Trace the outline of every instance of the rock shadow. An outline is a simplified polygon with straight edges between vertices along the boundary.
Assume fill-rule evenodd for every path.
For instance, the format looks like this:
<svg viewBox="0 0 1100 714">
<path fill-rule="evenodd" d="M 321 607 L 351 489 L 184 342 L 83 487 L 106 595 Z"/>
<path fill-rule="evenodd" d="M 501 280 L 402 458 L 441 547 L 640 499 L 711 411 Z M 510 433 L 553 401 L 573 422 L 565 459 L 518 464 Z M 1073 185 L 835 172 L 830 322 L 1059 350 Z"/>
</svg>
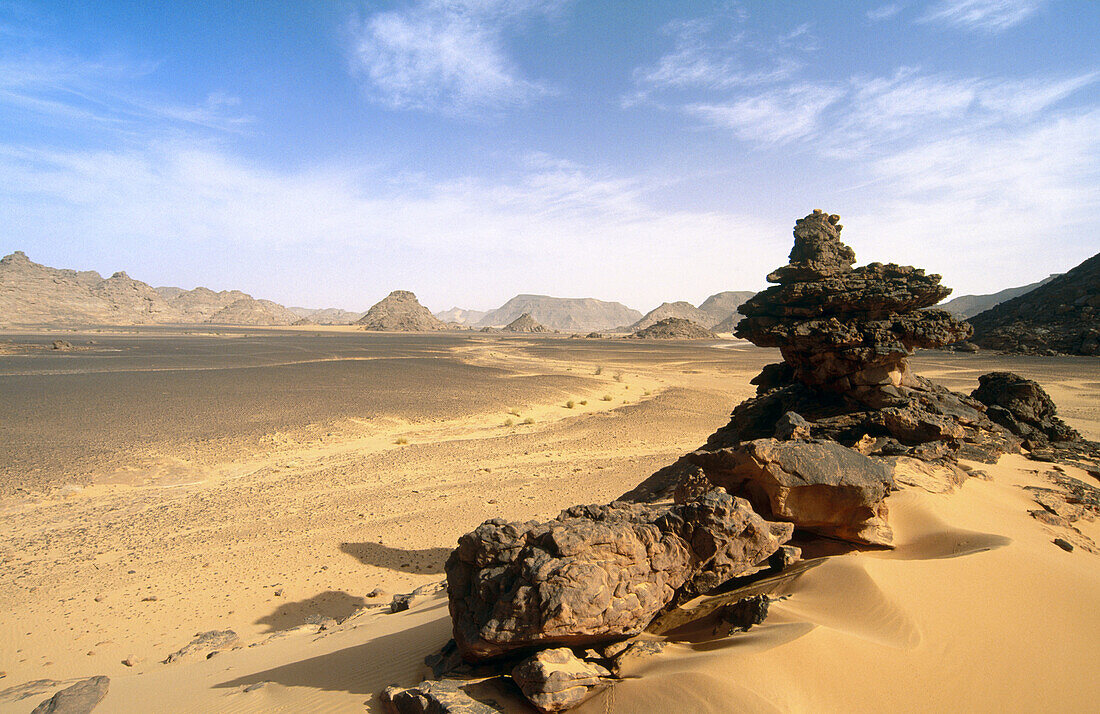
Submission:
<svg viewBox="0 0 1100 714">
<path fill-rule="evenodd" d="M 373 542 L 351 543 L 340 543 L 340 551 L 357 558 L 361 563 L 408 573 L 423 574 L 439 574 L 444 572 L 444 565 L 452 549 L 442 548 L 434 548 L 415 550 L 396 548 Z"/>
<path fill-rule="evenodd" d="M 366 601 L 361 597 L 353 596 L 345 592 L 329 590 L 304 600 L 288 602 L 279 606 L 270 614 L 256 620 L 255 624 L 267 625 L 269 633 L 293 629 L 306 624 L 319 624 L 322 620 L 330 618 L 339 622 L 366 606 Z"/>
</svg>

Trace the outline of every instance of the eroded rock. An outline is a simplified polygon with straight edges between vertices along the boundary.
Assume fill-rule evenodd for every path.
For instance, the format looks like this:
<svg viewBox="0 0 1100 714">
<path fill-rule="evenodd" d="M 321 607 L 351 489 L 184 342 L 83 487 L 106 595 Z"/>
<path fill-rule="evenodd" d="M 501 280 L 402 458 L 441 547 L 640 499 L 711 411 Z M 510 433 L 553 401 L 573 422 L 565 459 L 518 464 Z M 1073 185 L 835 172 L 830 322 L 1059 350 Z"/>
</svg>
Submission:
<svg viewBox="0 0 1100 714">
<path fill-rule="evenodd" d="M 524 695 L 540 712 L 559 712 L 575 707 L 612 683 L 611 672 L 602 666 L 579 658 L 567 647 L 543 650 L 524 660 L 511 670 L 511 676 Z"/>
<path fill-rule="evenodd" d="M 574 506 L 547 523 L 509 523 L 495 518 L 462 537 L 446 565 L 454 639 L 467 661 L 491 659 L 513 651 L 548 645 L 582 646 L 638 635 L 661 609 L 678 597 L 704 592 L 731 578 L 753 570 L 790 538 L 793 528 L 788 524 L 766 522 L 745 501 L 716 488 L 690 503 L 668 506 L 616 502 L 606 506 Z"/>
<path fill-rule="evenodd" d="M 100 675 L 83 680 L 56 693 L 51 697 L 41 703 L 33 710 L 32 714 L 87 714 L 95 709 L 108 692 L 110 681 L 108 677 Z"/>
<path fill-rule="evenodd" d="M 388 687 L 381 694 L 382 705 L 392 714 L 499 714 L 505 711 L 503 707 L 495 705 L 491 702 L 484 702 L 474 698 L 467 693 L 459 681 L 445 679 L 441 680 L 426 680 L 411 688 Z"/>
</svg>

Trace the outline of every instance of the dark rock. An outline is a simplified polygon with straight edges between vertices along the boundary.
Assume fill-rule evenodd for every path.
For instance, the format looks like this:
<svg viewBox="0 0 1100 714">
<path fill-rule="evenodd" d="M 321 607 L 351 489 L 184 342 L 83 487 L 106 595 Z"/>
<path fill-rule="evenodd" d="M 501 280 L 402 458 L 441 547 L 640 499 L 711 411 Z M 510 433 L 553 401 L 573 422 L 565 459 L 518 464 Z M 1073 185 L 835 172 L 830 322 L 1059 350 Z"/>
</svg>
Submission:
<svg viewBox="0 0 1100 714">
<path fill-rule="evenodd" d="M 811 424 L 795 412 L 787 412 L 777 421 L 775 429 L 775 437 L 780 440 L 807 440 L 811 438 Z"/>
<path fill-rule="evenodd" d="M 719 625 L 728 635 L 735 631 L 747 632 L 752 627 L 763 623 L 768 615 L 770 599 L 767 595 L 754 595 L 725 606 L 718 610 Z"/>
<path fill-rule="evenodd" d="M 631 334 L 629 337 L 643 339 L 701 339 L 713 338 L 717 337 L 713 332 L 690 320 L 674 317 L 669 317 L 654 323 Z"/>
<path fill-rule="evenodd" d="M 72 344 L 67 341 L 63 340 L 56 340 L 51 344 L 51 349 L 55 350 L 64 351 L 68 351 L 74 349 Z"/>
<path fill-rule="evenodd" d="M 475 699 L 467 693 L 460 682 L 446 679 L 435 681 L 424 681 L 414 687 L 407 688 L 389 687 L 381 693 L 381 700 L 386 710 L 392 714 L 501 714 L 505 709 L 490 702 L 485 702 Z"/>
<path fill-rule="evenodd" d="M 611 673 L 603 666 L 580 659 L 567 647 L 543 650 L 522 661 L 512 669 L 511 674 L 513 680 L 530 702 L 541 712 L 559 712 L 575 707 L 612 683 Z"/>
<path fill-rule="evenodd" d="M 1067 552 L 1071 552 L 1074 550 L 1074 546 L 1066 540 L 1062 538 L 1055 538 L 1052 542 L 1056 545 Z"/>
<path fill-rule="evenodd" d="M 1081 435 L 1056 416 L 1056 406 L 1039 384 L 1010 372 L 993 372 L 979 376 L 979 387 L 972 392 L 971 396 L 986 405 L 989 417 L 1020 437 L 1042 441 L 1075 441 L 1081 439 Z"/>
<path fill-rule="evenodd" d="M 890 469 L 883 463 L 834 442 L 781 442 L 774 439 L 760 439 L 742 443 L 736 447 L 691 453 L 687 458 L 700 466 L 712 483 L 748 500 L 758 512 L 766 517 L 793 523 L 796 527 L 829 537 L 868 545 L 891 546 L 893 535 L 887 521 L 888 510 L 884 499 L 894 484 Z"/>
<path fill-rule="evenodd" d="M 32 714 L 86 714 L 94 710 L 106 695 L 108 691 L 110 680 L 105 676 L 95 676 L 79 682 L 58 692 L 48 699 L 42 702 L 33 710 Z"/>
<path fill-rule="evenodd" d="M 1024 354 L 1051 355 L 1060 353 L 1082 355 L 1100 355 L 1100 252 L 1071 270 L 1020 296 L 1001 303 L 969 319 L 974 328 L 973 342 L 984 348 Z"/>
<path fill-rule="evenodd" d="M 516 650 L 551 645 L 585 646 L 638 635 L 660 610 L 678 598 L 705 592 L 733 577 L 753 570 L 791 537 L 791 525 L 766 522 L 744 501 L 716 488 L 690 503 L 672 506 L 614 503 L 604 506 L 574 506 L 549 522 L 508 523 L 495 518 L 462 537 L 446 565 L 454 638 L 465 659 L 473 661 L 492 659 Z"/>
</svg>

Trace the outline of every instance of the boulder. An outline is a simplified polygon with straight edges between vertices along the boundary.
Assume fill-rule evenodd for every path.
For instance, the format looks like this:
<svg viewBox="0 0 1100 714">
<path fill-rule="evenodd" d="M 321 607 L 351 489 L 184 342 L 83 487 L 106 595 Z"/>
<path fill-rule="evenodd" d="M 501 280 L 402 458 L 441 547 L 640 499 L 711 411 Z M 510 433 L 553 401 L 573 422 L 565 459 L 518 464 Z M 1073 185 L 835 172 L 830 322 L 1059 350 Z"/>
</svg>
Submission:
<svg viewBox="0 0 1100 714">
<path fill-rule="evenodd" d="M 579 658 L 567 647 L 543 650 L 522 661 L 512 669 L 511 674 L 513 680 L 530 702 L 542 713 L 559 712 L 575 707 L 612 683 L 611 673 L 602 666 Z"/>
<path fill-rule="evenodd" d="M 688 459 L 698 464 L 712 483 L 749 500 L 755 510 L 765 517 L 792 523 L 798 528 L 829 537 L 864 545 L 891 546 L 893 535 L 887 521 L 888 511 L 884 498 L 895 485 L 891 470 L 882 462 L 831 441 L 784 442 L 773 439 L 758 439 L 715 451 L 699 451 L 689 455 Z"/>
<path fill-rule="evenodd" d="M 970 395 L 986 405 L 989 417 L 1016 435 L 1039 442 L 1056 441 L 1075 441 L 1081 439 L 1081 435 L 1056 416 L 1056 406 L 1039 384 L 1010 372 L 993 372 L 979 376 L 979 386 Z"/>
<path fill-rule="evenodd" d="M 433 681 L 428 679 L 411 688 L 389 687 L 381 693 L 381 700 L 384 708 L 392 714 L 498 714 L 505 711 L 503 707 L 480 701 L 469 695 L 458 681 L 447 679 Z"/>
<path fill-rule="evenodd" d="M 616 502 L 605 506 L 574 506 L 548 522 L 509 523 L 500 519 L 490 520 L 462 537 L 446 564 L 450 610 L 455 640 L 466 661 L 490 660 L 518 650 L 555 645 L 581 646 L 625 638 L 640 633 L 661 609 L 678 598 L 708 591 L 728 579 L 754 570 L 792 536 L 790 524 L 769 523 L 754 512 L 746 501 L 715 488 L 691 502 L 673 506 Z"/>
<path fill-rule="evenodd" d="M 90 677 L 60 691 L 41 703 L 33 710 L 32 714 L 87 714 L 95 709 L 108 692 L 110 679 L 101 675 Z"/>
</svg>

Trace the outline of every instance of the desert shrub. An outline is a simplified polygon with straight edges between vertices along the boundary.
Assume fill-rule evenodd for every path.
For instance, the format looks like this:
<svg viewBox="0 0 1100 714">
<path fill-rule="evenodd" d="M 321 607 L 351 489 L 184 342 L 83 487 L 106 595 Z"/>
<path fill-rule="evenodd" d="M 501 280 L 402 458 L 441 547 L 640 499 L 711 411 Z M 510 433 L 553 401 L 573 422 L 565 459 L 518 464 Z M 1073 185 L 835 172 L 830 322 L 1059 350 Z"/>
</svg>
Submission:
<svg viewBox="0 0 1100 714">
<path fill-rule="evenodd" d="M 508 411 L 508 414 L 518 417 L 521 416 L 520 411 L 517 409 L 512 409 Z"/>
<path fill-rule="evenodd" d="M 523 423 L 527 425 L 534 424 L 536 420 L 532 417 L 528 417 L 524 419 Z"/>
<path fill-rule="evenodd" d="M 606 401 L 608 402 L 613 400 L 613 397 L 609 394 L 605 394 L 601 399 L 602 401 Z"/>
<path fill-rule="evenodd" d="M 507 418 L 504 422 L 504 426 L 506 427 L 510 427 L 514 425 L 514 420 L 510 418 Z"/>
<path fill-rule="evenodd" d="M 575 406 L 575 402 L 572 400 L 570 400 L 566 402 L 565 407 L 569 409 L 573 409 Z"/>
<path fill-rule="evenodd" d="M 579 402 L 580 405 L 585 406 L 588 404 L 587 400 L 583 400 Z"/>
<path fill-rule="evenodd" d="M 396 439 L 394 443 L 397 445 L 404 445 L 409 443 L 407 438 L 403 437 L 400 437 Z"/>
<path fill-rule="evenodd" d="M 597 376 L 602 374 L 603 370 L 602 366 L 598 366 L 593 374 Z"/>
<path fill-rule="evenodd" d="M 617 382 L 621 382 L 623 378 L 623 374 L 620 370 L 613 375 L 613 379 Z"/>
</svg>

